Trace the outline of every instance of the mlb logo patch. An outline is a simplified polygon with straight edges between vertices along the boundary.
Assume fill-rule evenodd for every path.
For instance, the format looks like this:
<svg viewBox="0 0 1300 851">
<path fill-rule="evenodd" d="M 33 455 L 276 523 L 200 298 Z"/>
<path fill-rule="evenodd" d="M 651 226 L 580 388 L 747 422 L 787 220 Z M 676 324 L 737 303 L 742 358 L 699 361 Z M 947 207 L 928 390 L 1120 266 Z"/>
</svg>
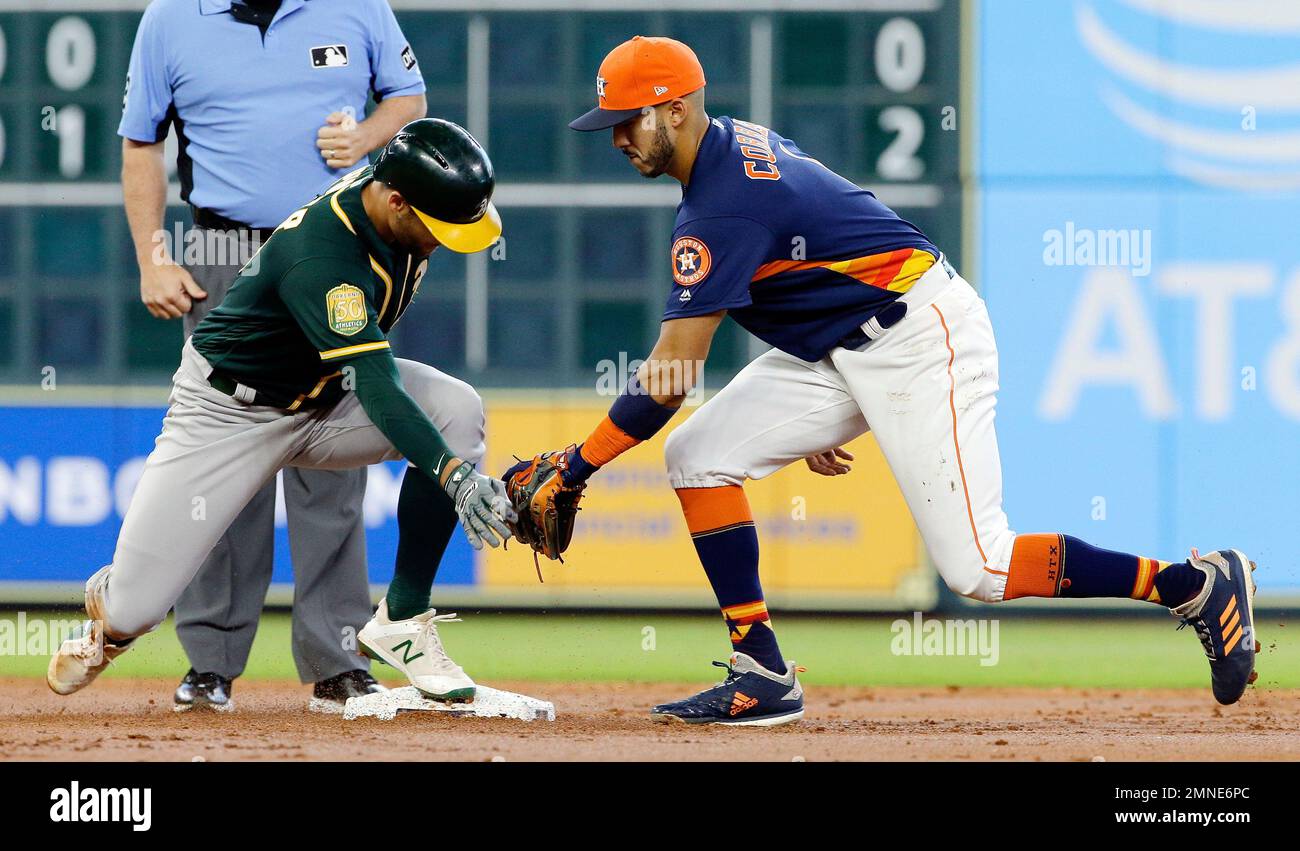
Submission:
<svg viewBox="0 0 1300 851">
<path fill-rule="evenodd" d="M 400 55 L 405 69 L 409 71 L 416 67 L 417 61 L 409 44 L 407 44 L 402 51 Z"/>
<path fill-rule="evenodd" d="M 313 68 L 346 67 L 349 63 L 347 45 L 339 44 L 310 48 L 310 55 Z"/>
</svg>

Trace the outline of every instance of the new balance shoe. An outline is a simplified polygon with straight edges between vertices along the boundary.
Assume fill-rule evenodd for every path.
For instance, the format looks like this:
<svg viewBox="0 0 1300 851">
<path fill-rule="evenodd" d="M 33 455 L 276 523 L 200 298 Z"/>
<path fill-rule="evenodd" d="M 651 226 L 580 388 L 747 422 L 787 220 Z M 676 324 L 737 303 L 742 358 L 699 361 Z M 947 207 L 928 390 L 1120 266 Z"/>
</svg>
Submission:
<svg viewBox="0 0 1300 851">
<path fill-rule="evenodd" d="M 1219 703 L 1229 705 L 1239 700 L 1248 684 L 1254 682 L 1257 676 L 1253 665 L 1260 646 L 1255 633 L 1253 618 L 1253 599 L 1256 587 L 1252 574 L 1256 565 L 1238 550 L 1221 550 L 1202 556 L 1193 548 L 1190 563 L 1207 574 L 1202 590 L 1193 598 L 1169 611 L 1182 619 L 1178 629 L 1191 625 L 1202 643 L 1210 665 L 1212 690 Z"/>
<path fill-rule="evenodd" d="M 47 683 L 51 690 L 60 695 L 68 695 L 88 686 L 115 659 L 127 651 L 135 639 L 109 640 L 104 631 L 107 587 L 111 566 L 104 566 L 86 581 L 84 596 L 85 611 L 90 619 L 84 623 L 80 633 L 64 641 L 52 657 L 47 669 Z"/>
<path fill-rule="evenodd" d="M 309 711 L 326 714 L 341 714 L 344 710 L 348 699 L 386 691 L 388 690 L 378 683 L 367 671 L 358 669 L 345 672 L 316 683 L 313 688 L 313 694 L 308 706 Z"/>
<path fill-rule="evenodd" d="M 393 621 L 389 619 L 386 600 L 380 602 L 375 614 L 358 635 L 359 643 L 366 654 L 401 671 L 415 688 L 427 697 L 438 700 L 468 701 L 473 699 L 476 687 L 473 681 L 446 653 L 438 633 L 437 624 L 461 621 L 455 614 L 438 614 L 433 608 L 410 619 Z"/>
<path fill-rule="evenodd" d="M 724 724 L 740 726 L 775 726 L 799 721 L 803 716 L 803 691 L 796 675 L 800 669 L 792 662 L 787 662 L 787 673 L 779 675 L 763 667 L 747 654 L 737 652 L 732 655 L 729 663 L 713 662 L 715 666 L 725 668 L 728 674 L 722 682 L 687 699 L 652 707 L 651 719 L 662 722 L 678 721 L 690 724 Z"/>
<path fill-rule="evenodd" d="M 64 641 L 51 659 L 47 671 L 47 683 L 50 689 L 59 695 L 69 695 L 86 687 L 105 670 L 114 659 L 126 652 L 132 642 L 114 643 L 104 639 L 102 620 L 90 620 L 85 622 L 79 634 Z"/>
<path fill-rule="evenodd" d="M 174 694 L 174 711 L 183 712 L 198 708 L 209 709 L 220 712 L 230 712 L 234 710 L 234 703 L 231 696 L 233 687 L 233 680 L 213 672 L 200 673 L 191 668 L 178 686 Z"/>
</svg>

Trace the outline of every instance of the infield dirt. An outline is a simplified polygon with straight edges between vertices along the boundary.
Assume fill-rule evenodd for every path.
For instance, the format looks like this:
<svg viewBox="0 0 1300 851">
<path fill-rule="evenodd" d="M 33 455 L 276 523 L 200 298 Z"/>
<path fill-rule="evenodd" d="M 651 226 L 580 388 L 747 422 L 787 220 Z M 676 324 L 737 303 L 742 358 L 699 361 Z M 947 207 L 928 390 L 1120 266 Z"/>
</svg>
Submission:
<svg viewBox="0 0 1300 851">
<path fill-rule="evenodd" d="M 688 694 L 700 685 L 498 682 L 490 684 L 550 700 L 556 704 L 557 720 L 551 723 L 442 717 L 432 713 L 405 714 L 392 721 L 340 719 L 306 712 L 309 688 L 275 680 L 236 683 L 236 713 L 172 712 L 171 681 L 109 679 L 78 695 L 60 699 L 36 679 L 0 679 L 0 758 L 8 760 L 258 760 L 475 761 L 494 760 L 1058 760 L 1300 760 L 1300 690 L 1250 691 L 1236 707 L 1218 707 L 1206 690 L 1119 691 L 1096 689 L 872 688 L 808 687 L 806 720 L 772 730 L 652 724 L 644 712 L 652 704 Z"/>
</svg>

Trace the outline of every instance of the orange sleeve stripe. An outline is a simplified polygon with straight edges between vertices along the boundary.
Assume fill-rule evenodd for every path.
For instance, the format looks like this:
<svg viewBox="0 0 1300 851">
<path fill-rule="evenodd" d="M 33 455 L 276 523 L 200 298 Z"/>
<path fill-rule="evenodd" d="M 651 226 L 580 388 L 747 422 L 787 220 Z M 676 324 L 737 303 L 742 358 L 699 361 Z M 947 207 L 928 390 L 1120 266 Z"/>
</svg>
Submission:
<svg viewBox="0 0 1300 851">
<path fill-rule="evenodd" d="M 582 447 L 582 455 L 590 463 L 596 466 L 603 466 L 619 455 L 641 442 L 618 427 L 607 415 L 587 438 Z"/>
<path fill-rule="evenodd" d="M 753 522 L 752 513 L 742 487 L 737 485 L 707 488 L 676 488 L 690 534 L 695 535 Z"/>
</svg>

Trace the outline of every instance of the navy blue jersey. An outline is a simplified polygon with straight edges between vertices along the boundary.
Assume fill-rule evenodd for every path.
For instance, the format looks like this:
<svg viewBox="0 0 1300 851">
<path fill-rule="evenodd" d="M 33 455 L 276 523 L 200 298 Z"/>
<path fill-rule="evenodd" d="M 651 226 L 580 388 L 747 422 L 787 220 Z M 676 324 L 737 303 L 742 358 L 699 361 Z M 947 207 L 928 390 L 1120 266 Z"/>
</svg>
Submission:
<svg viewBox="0 0 1300 851">
<path fill-rule="evenodd" d="M 939 252 L 918 228 L 902 219 L 868 191 L 839 176 L 773 131 L 744 121 L 713 117 L 701 144 L 677 214 L 671 251 L 674 284 L 666 305 L 665 320 L 702 315 L 725 309 L 744 328 L 774 347 L 808 361 L 820 360 L 846 336 L 903 294 L 938 260 Z"/>
</svg>

